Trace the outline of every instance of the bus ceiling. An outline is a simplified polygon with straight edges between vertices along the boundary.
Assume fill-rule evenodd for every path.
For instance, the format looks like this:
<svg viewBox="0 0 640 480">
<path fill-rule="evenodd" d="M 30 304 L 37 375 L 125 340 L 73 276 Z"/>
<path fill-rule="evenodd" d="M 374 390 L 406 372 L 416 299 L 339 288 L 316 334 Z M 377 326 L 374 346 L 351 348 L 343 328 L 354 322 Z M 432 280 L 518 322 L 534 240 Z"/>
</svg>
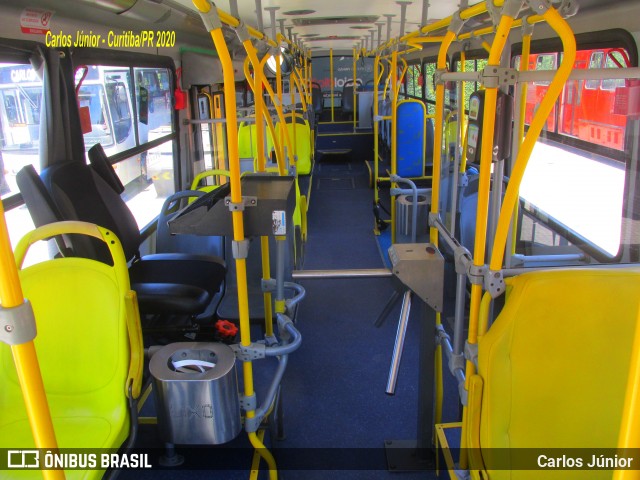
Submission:
<svg viewBox="0 0 640 480">
<path fill-rule="evenodd" d="M 458 3 L 447 0 L 415 0 L 411 2 L 390 2 L 386 0 L 354 0 L 347 2 L 340 0 L 306 1 L 302 8 L 299 0 L 269 0 L 257 15 L 256 0 L 240 0 L 238 4 L 238 15 L 246 25 L 264 32 L 270 38 L 275 38 L 271 13 L 275 16 L 275 30 L 308 49 L 315 56 L 328 55 L 331 49 L 335 55 L 349 55 L 357 45 L 370 51 L 390 38 L 399 38 L 401 34 L 415 32 L 422 26 L 449 17 L 458 9 Z M 210 39 L 191 0 L 83 0 L 79 1 L 57 0 L 30 0 L 29 7 L 38 7 L 54 10 L 57 18 L 82 19 L 90 18 L 111 29 L 140 29 L 142 25 L 158 30 L 173 30 L 179 35 L 181 45 L 187 45 L 211 48 Z M 597 7 L 608 5 L 618 10 L 633 1 L 597 0 L 573 0 L 580 8 L 582 18 L 576 32 L 599 30 L 606 26 L 593 24 L 603 19 L 590 18 L 583 24 L 584 14 Z M 233 29 L 227 28 L 224 34 L 233 56 L 244 57 L 244 52 Z M 467 20 L 466 29 L 475 29 L 478 25 L 491 23 L 488 14 Z M 424 50 L 413 55 L 425 56 L 426 52 L 437 51 L 437 46 L 424 45 Z M 221 10 L 229 11 L 230 2 L 226 0 L 216 3 Z M 547 31 L 542 28 L 536 34 L 537 38 L 548 36 Z M 480 2 L 469 1 L 474 5 Z"/>
</svg>

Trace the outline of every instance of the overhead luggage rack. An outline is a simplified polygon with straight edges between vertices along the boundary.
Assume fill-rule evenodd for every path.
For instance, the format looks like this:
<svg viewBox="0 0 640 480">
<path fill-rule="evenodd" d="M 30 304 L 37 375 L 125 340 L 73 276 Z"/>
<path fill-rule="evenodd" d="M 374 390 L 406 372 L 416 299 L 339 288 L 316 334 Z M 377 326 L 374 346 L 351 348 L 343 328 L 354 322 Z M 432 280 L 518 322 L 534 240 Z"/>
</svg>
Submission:
<svg viewBox="0 0 640 480">
<path fill-rule="evenodd" d="M 200 198 L 185 209 L 169 222 L 169 229 L 172 234 L 220 235 L 233 235 L 231 210 L 244 210 L 245 236 L 285 235 L 292 225 L 295 202 L 294 177 L 265 175 L 252 175 L 241 178 L 241 188 L 244 202 L 233 206 L 230 201 L 230 184 L 226 184 Z"/>
</svg>

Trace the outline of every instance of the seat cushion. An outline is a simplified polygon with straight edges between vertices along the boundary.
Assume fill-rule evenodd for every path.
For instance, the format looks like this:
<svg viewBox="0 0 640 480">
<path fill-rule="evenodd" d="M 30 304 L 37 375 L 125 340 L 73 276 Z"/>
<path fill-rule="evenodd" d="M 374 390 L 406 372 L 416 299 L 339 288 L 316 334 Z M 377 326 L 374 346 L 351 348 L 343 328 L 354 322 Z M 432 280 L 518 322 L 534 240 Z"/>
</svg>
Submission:
<svg viewBox="0 0 640 480">
<path fill-rule="evenodd" d="M 156 314 L 165 313 L 169 312 L 174 313 L 197 314 L 202 312 L 207 306 L 212 296 L 204 289 L 188 285 L 169 283 L 132 283 L 132 289 L 136 291 L 140 310 L 145 313 Z"/>
<path fill-rule="evenodd" d="M 178 313 L 197 314 L 203 312 L 215 293 L 219 291 L 224 280 L 226 270 L 223 261 L 215 257 L 183 254 L 157 254 L 146 256 L 132 264 L 129 270 L 131 285 L 132 289 L 136 291 L 141 312 L 146 313 Z"/>
</svg>

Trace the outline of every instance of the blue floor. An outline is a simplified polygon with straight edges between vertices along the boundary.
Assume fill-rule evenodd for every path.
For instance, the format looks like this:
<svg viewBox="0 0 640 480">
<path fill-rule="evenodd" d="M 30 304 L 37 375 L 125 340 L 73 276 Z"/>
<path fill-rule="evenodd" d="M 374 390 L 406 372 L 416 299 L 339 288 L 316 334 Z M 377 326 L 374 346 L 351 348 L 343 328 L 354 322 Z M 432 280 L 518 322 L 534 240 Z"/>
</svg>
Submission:
<svg viewBox="0 0 640 480">
<path fill-rule="evenodd" d="M 418 315 L 413 311 L 409 324 L 397 388 L 394 396 L 385 395 L 385 390 L 399 313 L 397 305 L 379 329 L 373 325 L 393 291 L 390 278 L 304 280 L 307 295 L 298 308 L 297 325 L 303 336 L 302 346 L 291 357 L 282 385 L 285 440 L 264 439 L 280 466 L 282 479 L 435 479 L 435 471 L 392 473 L 387 470 L 384 446 L 386 440 L 415 439 L 417 435 L 418 384 Z M 373 233 L 372 191 L 368 186 L 368 174 L 364 163 L 336 157 L 327 157 L 315 167 L 308 218 L 309 239 L 305 251 L 304 270 L 384 267 L 380 246 Z M 123 472 L 123 478 L 215 478 L 226 479 L 249 478 L 251 451 L 243 433 L 230 445 L 197 449 L 182 448 L 182 452 L 189 457 L 184 466 L 174 470 L 138 471 Z M 271 371 L 269 367 L 255 362 L 259 402 Z M 142 431 L 141 444 L 159 446 L 155 426 L 145 426 Z M 457 414 L 457 402 L 445 403 L 444 421 L 454 421 Z M 226 454 L 229 462 L 205 467 L 199 465 L 207 459 L 224 459 Z M 446 398 L 454 398 L 455 387 L 446 383 Z M 268 478 L 263 470 L 259 478 Z"/>
</svg>

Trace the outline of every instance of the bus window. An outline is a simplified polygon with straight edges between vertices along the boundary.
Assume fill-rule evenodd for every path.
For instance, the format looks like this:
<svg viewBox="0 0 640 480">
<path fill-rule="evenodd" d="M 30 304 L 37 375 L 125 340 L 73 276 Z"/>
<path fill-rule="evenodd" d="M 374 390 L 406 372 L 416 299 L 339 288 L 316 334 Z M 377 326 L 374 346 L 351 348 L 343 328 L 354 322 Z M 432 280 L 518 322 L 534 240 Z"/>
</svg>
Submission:
<svg viewBox="0 0 640 480">
<path fill-rule="evenodd" d="M 620 51 L 611 51 L 607 55 L 605 63 L 605 68 L 623 68 L 628 65 L 626 60 L 623 55 Z M 625 87 L 625 79 L 603 79 L 601 83 L 601 90 L 614 90 L 619 87 Z"/>
<path fill-rule="evenodd" d="M 89 65 L 87 74 L 78 92 L 79 107 L 89 107 L 92 129 L 83 135 L 87 152 L 95 143 L 101 143 L 108 158 L 117 157 L 114 168 L 125 188 L 123 195 L 141 228 L 150 222 L 158 212 L 164 198 L 174 192 L 173 119 L 170 70 L 166 68 L 144 68 L 119 66 Z M 127 155 L 128 150 L 143 148 L 141 152 Z"/>
<path fill-rule="evenodd" d="M 100 143 L 106 149 L 110 149 L 114 144 L 114 139 L 108 116 L 108 112 L 104 89 L 99 85 L 96 84 L 92 85 L 82 85 L 78 94 L 79 107 L 89 107 L 92 130 L 84 135 L 85 144 L 89 149 L 93 144 Z"/>
<path fill-rule="evenodd" d="M 599 252 L 601 258 L 616 256 L 620 247 L 625 179 L 625 136 L 635 133 L 627 131 L 627 117 L 616 109 L 616 96 L 626 85 L 625 80 L 609 79 L 599 80 L 571 80 L 567 82 L 547 122 L 546 134 L 539 139 L 534 148 L 521 188 L 521 196 L 525 206 L 525 212 L 546 223 L 568 233 L 572 243 L 589 247 L 591 252 Z M 584 50 L 577 51 L 574 69 L 619 68 L 628 66 L 628 56 L 623 49 Z M 525 124 L 530 123 L 538 105 L 548 88 L 548 82 L 537 82 L 528 86 Z M 530 56 L 530 66 L 543 67 L 552 65 L 550 61 L 539 57 L 550 57 L 556 54 L 536 54 Z"/>
<path fill-rule="evenodd" d="M 115 140 L 117 144 L 124 143 L 131 134 L 132 126 L 132 119 L 127 92 L 124 84 L 120 82 L 107 82 L 105 85 L 108 105 L 111 112 L 114 130 Z"/>
<path fill-rule="evenodd" d="M 32 164 L 39 171 L 39 127 L 42 93 L 42 82 L 30 65 L 0 64 L 0 192 L 3 197 L 18 193 L 15 176 L 20 169 L 28 164 Z"/>
<path fill-rule="evenodd" d="M 16 181 L 16 175 L 20 169 L 29 164 L 40 170 L 39 141 L 39 127 L 42 96 L 42 82 L 30 65 L 0 63 L 0 194 L 3 199 L 19 193 Z M 27 209 L 23 207 L 9 210 L 5 212 L 10 238 L 13 245 L 35 226 Z M 47 243 L 39 242 L 27 257 L 26 264 L 30 264 L 39 260 L 48 258 Z"/>
<path fill-rule="evenodd" d="M 407 92 L 407 96 L 422 99 L 422 93 L 423 89 L 421 65 L 418 64 L 414 65 L 409 65 L 406 75 Z"/>
<path fill-rule="evenodd" d="M 484 70 L 489 60 L 485 58 L 479 58 L 477 59 L 467 59 L 465 62 L 465 72 L 476 72 Z M 464 98 L 463 101 L 465 111 L 468 111 L 469 107 L 469 98 L 472 93 L 480 89 L 480 83 L 476 82 L 465 82 Z M 460 60 L 455 61 L 455 71 L 461 71 L 462 66 Z"/>
<path fill-rule="evenodd" d="M 597 68 L 602 68 L 602 64 L 604 57 L 604 52 L 600 51 L 595 51 L 591 53 L 588 69 L 592 69 Z M 585 84 L 585 88 L 592 90 L 596 89 L 600 83 L 600 80 L 587 80 Z"/>
<path fill-rule="evenodd" d="M 427 110 L 427 114 L 431 115 L 435 113 L 435 102 L 436 98 L 435 91 L 434 79 L 433 79 L 436 69 L 436 62 L 427 62 L 423 64 L 422 70 L 424 73 L 424 97 L 426 101 Z"/>
<path fill-rule="evenodd" d="M 7 119 L 10 125 L 14 125 L 20 123 L 18 116 L 17 104 L 14 96 L 10 94 L 6 94 L 4 98 L 5 108 Z"/>
</svg>

